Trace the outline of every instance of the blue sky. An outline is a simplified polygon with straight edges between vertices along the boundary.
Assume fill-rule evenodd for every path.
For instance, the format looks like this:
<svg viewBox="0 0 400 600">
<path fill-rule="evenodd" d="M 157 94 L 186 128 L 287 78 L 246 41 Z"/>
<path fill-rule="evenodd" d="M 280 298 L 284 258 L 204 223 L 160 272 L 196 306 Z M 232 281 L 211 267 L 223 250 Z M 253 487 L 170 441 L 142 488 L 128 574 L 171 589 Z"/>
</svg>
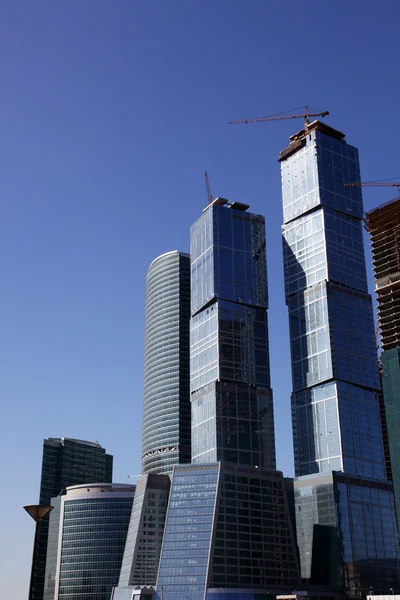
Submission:
<svg viewBox="0 0 400 600">
<path fill-rule="evenodd" d="M 270 348 L 275 405 L 278 466 L 288 475 L 293 474 L 290 414 L 290 372 L 287 315 L 284 301 L 280 230 L 282 220 L 278 152 L 302 124 L 301 120 L 228 127 L 228 120 L 272 114 L 307 104 L 331 112 L 328 122 L 346 133 L 348 141 L 360 148 L 362 176 L 365 180 L 398 177 L 399 93 L 398 27 L 400 8 L 395 0 L 379 2 L 316 2 L 252 0 L 88 0 L 57 2 L 50 0 L 3 0 L 0 9 L 0 259 L 1 289 L 0 395 L 2 403 L 0 446 L 2 485 L 0 576 L 3 597 L 19 599 L 27 596 L 34 525 L 21 507 L 38 501 L 43 437 L 66 436 L 100 441 L 115 457 L 115 480 L 125 482 L 127 474 L 140 471 L 143 352 L 144 279 L 148 265 L 158 254 L 174 249 L 188 251 L 190 226 L 207 202 L 203 173 L 207 168 L 213 194 L 248 203 L 253 211 L 266 215 L 270 301 Z M 369 189 L 364 195 L 366 209 L 392 198 L 393 190 Z"/>
</svg>

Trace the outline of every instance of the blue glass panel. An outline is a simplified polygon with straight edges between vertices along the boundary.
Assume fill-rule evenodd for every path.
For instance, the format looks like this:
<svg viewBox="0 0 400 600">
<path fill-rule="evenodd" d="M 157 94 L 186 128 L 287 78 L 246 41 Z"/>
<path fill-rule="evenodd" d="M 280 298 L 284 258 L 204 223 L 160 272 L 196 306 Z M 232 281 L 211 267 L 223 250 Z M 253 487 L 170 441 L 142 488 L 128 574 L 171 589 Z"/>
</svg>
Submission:
<svg viewBox="0 0 400 600">
<path fill-rule="evenodd" d="M 192 427 L 192 460 L 196 463 L 206 463 L 221 460 L 249 465 L 275 467 L 275 454 L 272 393 L 270 387 L 267 314 L 266 249 L 264 218 L 233 207 L 211 205 L 191 228 L 192 268 L 192 313 L 190 334 Z M 249 419 L 249 423 L 238 422 L 238 416 Z M 223 387 L 232 384 L 229 390 Z"/>
<path fill-rule="evenodd" d="M 175 469 L 172 483 L 159 571 L 157 583 L 157 590 L 163 589 L 163 600 L 172 600 L 183 599 L 187 596 L 192 600 L 203 600 L 207 584 L 208 565 L 210 550 L 219 471 L 219 465 L 210 465 L 206 467 L 188 467 Z"/>
<path fill-rule="evenodd" d="M 206 210 L 191 228 L 192 292 L 192 315 L 214 297 L 236 302 L 240 302 L 263 307 L 267 307 L 266 263 L 265 224 L 262 216 L 221 206 L 213 206 Z"/>
<path fill-rule="evenodd" d="M 60 565 L 58 600 L 65 600 L 75 597 L 84 597 L 88 600 L 109 600 L 113 586 L 117 585 L 119 576 L 133 500 L 133 494 L 126 498 L 121 497 L 113 498 L 109 497 L 74 500 L 66 500 L 64 506 L 63 532 Z"/>
</svg>

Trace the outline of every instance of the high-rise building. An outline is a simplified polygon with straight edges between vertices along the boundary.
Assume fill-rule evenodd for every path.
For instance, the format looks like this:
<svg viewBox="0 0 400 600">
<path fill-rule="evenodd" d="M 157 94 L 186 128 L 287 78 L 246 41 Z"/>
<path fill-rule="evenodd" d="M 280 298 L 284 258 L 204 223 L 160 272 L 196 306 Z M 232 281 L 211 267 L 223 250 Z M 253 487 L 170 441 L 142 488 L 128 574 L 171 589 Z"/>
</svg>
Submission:
<svg viewBox="0 0 400 600">
<path fill-rule="evenodd" d="M 272 393 L 270 379 L 268 346 L 266 246 L 264 217 L 247 212 L 248 205 L 235 202 L 231 204 L 220 198 L 207 207 L 191 229 L 191 352 L 190 386 L 192 409 L 192 459 L 193 463 L 224 461 L 257 467 L 275 468 L 275 449 Z"/>
<path fill-rule="evenodd" d="M 114 594 L 132 594 L 136 585 L 143 586 L 155 585 L 157 577 L 170 485 L 170 476 L 175 465 L 191 462 L 191 415 L 189 381 L 190 259 L 190 255 L 175 251 L 160 255 L 151 263 L 146 278 L 144 391 L 142 442 L 142 475 L 137 482 L 137 490 L 131 516 L 118 586 Z"/>
<path fill-rule="evenodd" d="M 109 600 L 113 587 L 117 585 L 119 576 L 135 491 L 135 485 L 108 483 L 88 484 L 68 487 L 61 499 L 58 519 L 59 525 L 56 569 L 54 583 L 54 600 Z"/>
<path fill-rule="evenodd" d="M 48 438 L 44 442 L 39 504 L 50 504 L 51 498 L 55 497 L 64 492 L 66 487 L 83 483 L 89 483 L 98 481 L 111 482 L 113 457 L 107 453 L 98 442 L 91 442 L 67 438 Z M 33 590 L 30 600 L 43 600 L 49 521 L 49 517 L 45 517 L 39 524 L 36 545 L 36 555 L 33 578 Z"/>
<path fill-rule="evenodd" d="M 138 479 L 121 568 L 118 587 L 141 586 L 155 586 L 156 582 L 166 517 L 170 486 L 170 476 L 148 473 Z"/>
<path fill-rule="evenodd" d="M 157 582 L 157 592 L 163 591 L 163 600 L 212 600 L 216 591 L 241 589 L 247 592 L 246 600 L 265 600 L 274 595 L 295 589 L 300 583 L 297 551 L 291 521 L 284 480 L 281 471 L 223 462 L 175 466 L 172 482 Z"/>
<path fill-rule="evenodd" d="M 291 590 L 299 584 L 297 555 L 283 475 L 275 470 L 275 451 L 272 394 L 269 375 L 265 223 L 263 216 L 247 213 L 247 205 L 218 198 L 204 209 L 203 214 L 191 229 L 191 392 L 192 414 L 192 465 L 176 465 L 173 475 L 156 588 L 164 600 L 202 600 L 216 598 L 223 588 L 235 597 L 261 600 L 278 591 Z"/>
<path fill-rule="evenodd" d="M 146 279 L 145 340 L 144 396 L 142 440 L 142 470 L 144 474 L 150 472 L 162 474 L 171 473 L 175 464 L 190 462 L 191 452 L 191 427 L 189 381 L 189 329 L 190 307 L 190 256 L 173 250 L 158 257 L 150 265 Z"/>
<path fill-rule="evenodd" d="M 396 199 L 368 212 L 366 216 L 371 240 L 373 262 L 375 278 L 375 287 L 378 303 L 378 321 L 381 337 L 382 352 L 380 357 L 382 370 L 383 404 L 383 414 L 389 452 L 389 468 L 390 476 L 393 481 L 397 513 L 400 517 L 400 198 Z"/>
<path fill-rule="evenodd" d="M 375 277 L 375 288 L 378 304 L 378 318 L 382 350 L 384 351 L 400 347 L 400 198 L 397 198 L 368 212 L 366 218 L 371 239 L 373 264 Z"/>
<path fill-rule="evenodd" d="M 340 589 L 349 597 L 358 597 L 367 589 L 382 590 L 399 586 L 398 571 L 399 550 L 392 488 L 386 477 L 378 397 L 380 388 L 371 298 L 368 293 L 362 231 L 363 208 L 361 190 L 343 184 L 360 180 L 358 150 L 346 143 L 342 133 L 316 120 L 291 138 L 289 146 L 280 153 L 284 218 L 283 233 L 286 300 L 289 312 L 293 388 L 292 411 L 296 478 L 294 482 L 297 534 L 303 577 L 315 583 L 327 583 Z"/>
<path fill-rule="evenodd" d="M 45 568 L 45 574 L 43 600 L 54 600 L 57 564 L 59 536 L 60 514 L 61 502 L 62 496 L 60 495 L 51 499 L 51 506 L 53 506 L 49 519 L 47 546 L 47 552 Z"/>
</svg>

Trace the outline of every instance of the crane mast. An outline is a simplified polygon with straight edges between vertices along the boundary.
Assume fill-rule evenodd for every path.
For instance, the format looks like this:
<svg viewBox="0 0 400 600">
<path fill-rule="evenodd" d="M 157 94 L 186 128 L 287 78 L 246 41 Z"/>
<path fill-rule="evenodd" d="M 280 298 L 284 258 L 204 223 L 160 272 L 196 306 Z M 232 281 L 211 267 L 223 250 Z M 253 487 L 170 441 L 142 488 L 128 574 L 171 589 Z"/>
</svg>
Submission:
<svg viewBox="0 0 400 600">
<path fill-rule="evenodd" d="M 213 196 L 212 196 L 210 187 L 208 175 L 208 174 L 206 170 L 204 174 L 205 175 L 205 179 L 207 194 L 208 202 L 210 205 L 213 201 Z"/>
</svg>

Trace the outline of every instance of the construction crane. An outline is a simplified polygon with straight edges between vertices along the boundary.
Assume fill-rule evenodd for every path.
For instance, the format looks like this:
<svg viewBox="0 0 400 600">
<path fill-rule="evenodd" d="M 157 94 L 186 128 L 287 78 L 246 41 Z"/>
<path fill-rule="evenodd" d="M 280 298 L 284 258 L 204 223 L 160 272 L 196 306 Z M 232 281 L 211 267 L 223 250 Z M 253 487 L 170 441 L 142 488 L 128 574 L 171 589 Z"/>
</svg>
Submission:
<svg viewBox="0 0 400 600">
<path fill-rule="evenodd" d="M 246 119 L 229 121 L 229 124 L 246 124 L 255 122 L 259 122 L 280 120 L 287 119 L 304 118 L 305 124 L 305 128 L 307 128 L 309 124 L 309 117 L 325 117 L 329 115 L 329 111 L 309 113 L 309 107 L 305 105 L 304 109 L 304 113 L 296 114 L 287 114 L 281 113 L 269 116 L 263 117 Z"/>
<path fill-rule="evenodd" d="M 387 181 L 382 180 L 382 181 L 359 182 L 348 182 L 343 185 L 346 187 L 369 187 L 367 186 L 374 187 L 395 187 L 400 188 L 400 183 L 398 182 L 393 182 Z"/>
<path fill-rule="evenodd" d="M 210 187 L 208 175 L 207 171 L 205 171 L 205 180 L 207 192 L 208 203 L 211 204 L 213 201 L 213 196 L 212 196 Z"/>
</svg>

